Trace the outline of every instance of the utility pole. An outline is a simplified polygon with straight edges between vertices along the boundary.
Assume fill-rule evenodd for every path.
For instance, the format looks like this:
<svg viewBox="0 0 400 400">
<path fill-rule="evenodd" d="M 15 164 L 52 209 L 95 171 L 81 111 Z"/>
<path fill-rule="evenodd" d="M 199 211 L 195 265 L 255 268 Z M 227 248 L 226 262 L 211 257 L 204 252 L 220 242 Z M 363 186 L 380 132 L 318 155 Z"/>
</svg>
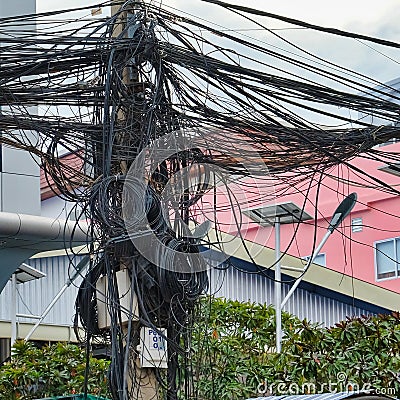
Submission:
<svg viewBox="0 0 400 400">
<path fill-rule="evenodd" d="M 141 331 L 142 325 L 134 314 L 139 314 L 139 309 L 134 305 L 135 297 L 134 290 L 132 282 L 129 282 L 130 290 L 130 300 L 128 321 L 123 325 L 122 330 L 125 338 L 124 377 L 124 387 L 123 400 L 151 400 L 159 398 L 159 387 L 156 377 L 155 368 L 144 368 L 141 364 L 141 358 L 139 352 L 140 347 L 144 348 L 144 345 L 136 347 L 136 343 L 131 340 L 132 337 L 141 338 Z M 135 14 L 135 9 L 120 11 L 121 2 L 115 0 L 111 8 L 112 16 L 118 15 L 115 21 L 112 33 L 112 38 L 129 39 L 129 28 L 127 28 L 129 14 Z M 140 89 L 140 78 L 139 74 L 132 70 L 136 66 L 124 65 L 122 71 L 122 81 L 130 91 L 133 99 L 136 91 Z M 124 125 L 129 124 L 128 118 L 140 117 L 141 105 L 136 106 L 133 101 L 129 106 L 132 110 L 119 111 L 117 118 L 117 124 Z M 120 261 L 120 272 L 133 267 L 128 254 L 122 255 Z M 129 159 L 118 159 L 119 167 L 121 175 L 126 175 L 129 168 Z M 116 146 L 130 146 L 124 131 L 116 136 Z M 122 151 L 122 155 L 128 152 Z M 130 274 L 126 274 L 127 279 Z"/>
</svg>

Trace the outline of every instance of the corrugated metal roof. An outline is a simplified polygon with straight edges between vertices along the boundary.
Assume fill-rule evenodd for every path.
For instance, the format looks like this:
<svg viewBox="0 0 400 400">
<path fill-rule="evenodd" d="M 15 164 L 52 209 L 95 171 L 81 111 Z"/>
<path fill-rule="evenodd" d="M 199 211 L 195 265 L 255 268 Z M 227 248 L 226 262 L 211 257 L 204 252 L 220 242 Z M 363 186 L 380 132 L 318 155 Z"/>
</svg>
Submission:
<svg viewBox="0 0 400 400">
<path fill-rule="evenodd" d="M 209 271 L 210 284 L 209 289 L 210 294 L 235 300 L 247 302 L 247 301 L 259 303 L 274 304 L 274 293 L 275 289 L 273 281 L 264 276 L 255 274 L 249 274 L 236 269 L 230 268 L 226 270 L 221 270 L 213 269 Z M 371 310 L 360 308 L 352 305 L 346 304 L 338 300 L 330 298 L 298 288 L 284 307 L 283 310 L 295 315 L 301 319 L 305 319 L 316 322 L 328 327 L 348 317 L 374 314 Z M 284 283 L 282 287 L 283 297 L 289 292 L 290 285 Z"/>
<path fill-rule="evenodd" d="M 58 257 L 40 258 L 31 259 L 27 263 L 45 273 L 46 277 L 37 281 L 29 282 L 18 286 L 18 313 L 40 315 L 57 293 L 68 278 L 71 261 L 67 255 Z M 226 297 L 234 300 L 273 304 L 274 300 L 274 282 L 263 276 L 245 273 L 233 268 L 226 270 L 213 269 L 209 271 L 210 281 L 210 293 L 220 297 Z M 283 309 L 295 315 L 302 319 L 306 319 L 323 324 L 325 326 L 331 326 L 349 316 L 356 316 L 372 314 L 370 310 L 359 308 L 328 297 L 302 289 L 298 289 Z M 70 287 L 56 304 L 44 321 L 44 323 L 65 325 L 72 325 L 77 287 L 81 281 L 79 277 L 74 285 Z M 0 320 L 10 320 L 9 300 L 11 296 L 11 288 L 9 283 L 0 295 Z M 282 288 L 284 296 L 289 289 L 289 285 L 283 283 Z M 72 262 L 75 265 L 80 261 L 81 257 L 77 256 Z M 31 322 L 33 321 L 20 318 L 20 322 Z"/>
<path fill-rule="evenodd" d="M 354 397 L 361 398 L 359 397 L 366 398 L 364 397 L 377 398 L 379 397 L 384 398 L 388 397 L 384 395 L 380 395 L 370 394 L 366 392 L 357 392 L 345 391 L 347 392 L 325 393 L 321 394 L 299 395 L 290 395 L 272 396 L 252 398 L 247 400 L 309 400 L 340 400 L 346 398 Z"/>
</svg>

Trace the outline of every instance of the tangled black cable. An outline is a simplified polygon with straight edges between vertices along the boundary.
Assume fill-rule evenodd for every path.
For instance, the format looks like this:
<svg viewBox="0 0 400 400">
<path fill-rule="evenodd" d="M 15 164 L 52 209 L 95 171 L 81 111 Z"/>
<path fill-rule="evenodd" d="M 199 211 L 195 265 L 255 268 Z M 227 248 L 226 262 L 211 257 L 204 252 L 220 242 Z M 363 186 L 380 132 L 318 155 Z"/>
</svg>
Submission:
<svg viewBox="0 0 400 400">
<path fill-rule="evenodd" d="M 139 0 L 111 3 L 122 6 L 110 18 L 69 20 L 54 24 L 49 13 L 0 19 L 0 106 L 0 143 L 26 150 L 39 157 L 47 178 L 58 194 L 79 204 L 84 215 L 91 223 L 91 265 L 77 296 L 75 326 L 82 325 L 87 334 L 86 341 L 101 340 L 111 346 L 110 387 L 114 399 L 138 398 L 142 385 L 153 375 L 160 388 L 154 394 L 172 400 L 193 397 L 196 392 L 194 374 L 188 350 L 197 301 L 208 289 L 207 273 L 202 270 L 180 271 L 172 254 L 200 256 L 200 245 L 219 250 L 221 244 L 205 235 L 193 237 L 182 227 L 204 223 L 212 215 L 216 232 L 222 226 L 216 215 L 232 208 L 235 197 L 228 184 L 242 183 L 247 194 L 246 202 L 236 196 L 237 208 L 257 204 L 269 196 L 258 188 L 279 181 L 276 195 L 287 194 L 315 175 L 316 171 L 322 174 L 340 163 L 358 172 L 348 161 L 357 156 L 394 163 L 399 161 L 399 156 L 373 147 L 400 136 L 396 123 L 400 115 L 399 94 L 394 90 L 389 94 L 373 82 L 336 66 L 333 73 L 330 66 L 264 47 L 237 34 L 220 31 L 211 24 Z M 165 374 L 153 367 L 145 378 L 138 371 L 140 332 L 144 326 L 156 331 L 168 342 L 168 370 Z M 168 135 L 191 142 L 191 149 L 177 148 L 163 160 L 155 161 L 145 183 L 128 172 L 140 153 L 151 157 L 158 141 Z M 116 273 L 126 269 L 129 273 L 132 291 L 137 295 L 138 311 L 121 306 Z M 107 310 L 111 321 L 107 329 L 99 329 L 97 283 L 102 276 L 107 276 Z M 323 129 L 297 113 L 296 108 L 335 118 L 340 123 L 351 122 L 354 127 Z M 157 263 L 145 258 L 131 240 L 131 230 L 151 245 L 157 241 L 170 251 L 162 251 L 155 247 Z M 331 107 L 340 107 L 387 120 L 387 126 L 376 126 L 335 113 Z M 374 177 L 358 171 L 376 190 L 399 194 L 397 189 Z M 288 71 L 293 66 L 340 85 L 339 89 Z M 181 189 L 164 202 L 163 191 L 185 171 L 189 172 L 180 184 Z M 211 174 L 204 179 L 206 164 L 226 171 L 231 178 L 212 178 Z M 227 200 L 224 204 L 217 195 L 216 182 L 228 186 Z M 71 167 L 61 156 L 67 151 L 78 163 Z M 35 33 L 24 28 L 34 22 L 38 28 Z M 275 60 L 286 63 L 287 69 L 277 68 Z M 216 36 L 224 39 L 224 46 L 215 43 Z M 241 220 L 239 216 L 234 220 L 240 229 Z M 245 180 L 256 175 L 256 182 Z M 234 7 L 212 0 L 230 9 Z M 33 141 L 29 131 L 37 133 Z"/>
</svg>

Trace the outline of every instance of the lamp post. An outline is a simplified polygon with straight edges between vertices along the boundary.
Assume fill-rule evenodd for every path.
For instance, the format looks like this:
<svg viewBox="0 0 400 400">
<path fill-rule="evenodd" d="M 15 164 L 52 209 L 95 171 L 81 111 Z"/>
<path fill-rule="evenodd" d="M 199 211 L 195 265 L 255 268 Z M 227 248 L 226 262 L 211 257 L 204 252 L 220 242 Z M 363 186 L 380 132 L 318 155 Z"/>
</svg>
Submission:
<svg viewBox="0 0 400 400">
<path fill-rule="evenodd" d="M 280 230 L 281 224 L 291 224 L 295 222 L 300 222 L 313 219 L 304 209 L 303 209 L 292 202 L 284 202 L 275 204 L 267 205 L 260 207 L 244 210 L 243 213 L 253 220 L 261 225 L 266 226 L 274 225 L 275 229 L 275 259 L 274 282 L 274 302 L 276 313 L 276 350 L 279 354 L 281 350 L 281 338 L 282 334 L 281 323 L 281 298 L 282 294 L 281 271 L 281 267 Z"/>
<path fill-rule="evenodd" d="M 319 244 L 314 251 L 312 255 L 303 269 L 302 274 L 296 281 L 293 285 L 284 299 L 281 304 L 281 308 L 285 305 L 296 289 L 300 283 L 304 275 L 314 260 L 318 255 L 323 246 L 334 231 L 340 224 L 349 214 L 354 207 L 356 203 L 357 199 L 357 193 L 351 193 L 341 202 L 335 211 L 328 226 L 327 231 L 323 238 Z"/>
<path fill-rule="evenodd" d="M 281 311 L 282 310 L 281 303 L 282 292 L 281 269 L 281 237 L 280 228 L 282 223 L 286 224 L 296 222 L 294 221 L 300 222 L 311 219 L 311 216 L 295 204 L 290 202 L 274 205 L 275 221 L 274 225 L 275 229 L 275 261 L 274 284 L 274 291 L 275 297 L 274 301 L 275 305 L 276 343 L 276 352 L 281 353 L 282 330 Z"/>
<path fill-rule="evenodd" d="M 280 217 L 277 217 L 275 223 L 275 275 L 274 273 L 275 285 L 274 289 L 275 291 L 275 309 L 276 315 L 275 319 L 276 325 L 276 352 L 280 354 L 281 348 L 281 339 L 282 334 L 281 327 L 281 306 L 280 308 L 281 300 L 281 264 L 280 260 L 281 256 L 280 245 Z"/>
<path fill-rule="evenodd" d="M 40 279 L 46 276 L 44 273 L 24 263 L 19 266 L 19 268 L 11 275 L 11 307 L 10 305 L 11 316 L 10 320 L 11 324 L 11 347 L 17 339 L 18 335 L 17 330 L 17 317 L 34 318 L 37 316 L 17 314 L 17 285 L 18 283 L 22 284 L 30 281 Z"/>
<path fill-rule="evenodd" d="M 276 240 L 275 249 L 276 258 L 275 273 L 275 296 L 276 318 L 276 352 L 281 353 L 282 330 L 281 321 L 281 315 L 282 309 L 294 292 L 300 283 L 304 275 L 314 260 L 318 255 L 324 245 L 332 233 L 349 214 L 356 204 L 357 198 L 357 193 L 351 193 L 341 202 L 335 211 L 328 226 L 327 231 L 320 243 L 315 249 L 312 255 L 303 269 L 301 276 L 297 279 L 281 303 L 281 276 L 280 253 L 280 226 L 279 217 L 278 215 L 275 224 L 275 236 Z"/>
<path fill-rule="evenodd" d="M 356 204 L 357 198 L 357 193 L 350 193 L 339 205 L 333 214 L 326 233 L 321 241 L 315 249 L 312 255 L 302 270 L 300 268 L 301 275 L 292 286 L 285 298 L 281 301 L 282 286 L 281 277 L 281 270 L 280 229 L 282 223 L 288 223 L 299 222 L 312 219 L 312 217 L 293 203 L 289 202 L 271 205 L 243 211 L 250 218 L 262 225 L 274 225 L 275 229 L 275 264 L 274 283 L 275 299 L 274 299 L 276 314 L 276 352 L 280 354 L 281 350 L 282 332 L 281 315 L 282 309 L 297 288 L 309 267 L 313 262 L 332 233 L 349 214 Z M 273 216 L 276 216 L 273 224 L 272 220 Z M 284 267 L 287 269 L 294 270 L 294 268 Z"/>
</svg>

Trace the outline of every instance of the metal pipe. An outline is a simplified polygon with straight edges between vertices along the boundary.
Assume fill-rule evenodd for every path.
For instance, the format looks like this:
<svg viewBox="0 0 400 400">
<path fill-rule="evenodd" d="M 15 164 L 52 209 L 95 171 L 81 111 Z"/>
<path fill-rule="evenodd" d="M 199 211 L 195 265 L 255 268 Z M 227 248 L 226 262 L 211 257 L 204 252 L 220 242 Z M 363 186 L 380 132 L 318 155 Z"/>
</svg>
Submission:
<svg viewBox="0 0 400 400">
<path fill-rule="evenodd" d="M 302 280 L 305 274 L 309 267 L 313 262 L 316 257 L 319 253 L 325 243 L 326 242 L 333 231 L 328 230 L 323 238 L 313 253 L 308 262 L 303 269 L 303 273 L 295 282 L 284 299 L 281 304 L 281 308 L 285 307 L 284 306 L 292 295 Z"/>
<path fill-rule="evenodd" d="M 17 314 L 17 282 L 16 273 L 12 274 L 11 283 L 12 287 L 11 298 L 11 330 L 11 346 L 13 346 L 17 338 L 17 320 L 16 322 Z"/>
<path fill-rule="evenodd" d="M 281 265 L 281 270 L 287 270 L 297 272 L 303 272 L 304 270 L 304 268 L 300 268 L 288 266 Z"/>
<path fill-rule="evenodd" d="M 55 297 L 42 314 L 39 319 L 31 329 L 25 338 L 25 341 L 28 341 L 34 332 L 47 315 L 50 311 L 54 305 L 62 295 L 68 287 L 70 285 L 64 284 L 58 293 Z"/>
<path fill-rule="evenodd" d="M 40 319 L 42 317 L 40 316 L 27 314 L 23 314 L 17 313 L 16 316 L 20 318 L 36 319 Z"/>
<path fill-rule="evenodd" d="M 1 292 L 21 263 L 35 254 L 44 251 L 60 249 L 64 249 L 66 245 L 73 247 L 88 244 L 91 240 L 89 233 L 90 230 L 86 222 L 80 221 L 77 227 L 75 221 L 64 221 L 51 218 L 37 216 L 4 212 L 0 212 L 0 238 L 4 239 L 5 243 L 2 247 L 6 256 L 1 259 L 0 264 L 2 268 L 2 274 L 0 274 L 0 292 Z M 34 243 L 26 247 L 21 245 L 26 241 Z"/>
<path fill-rule="evenodd" d="M 90 258 L 87 254 L 78 264 L 75 269 L 75 271 L 71 278 L 67 280 L 60 290 L 42 314 L 26 336 L 24 341 L 28 341 L 37 328 L 47 315 L 58 300 L 72 283 L 81 273 L 84 268 L 89 264 Z"/>
<path fill-rule="evenodd" d="M 281 266 L 280 259 L 281 255 L 280 246 L 280 220 L 277 216 L 275 223 L 275 258 L 276 262 L 275 267 L 275 273 L 274 277 L 275 281 L 275 301 L 276 323 L 276 352 L 279 353 L 281 352 L 281 338 L 282 334 L 281 323 Z"/>
</svg>

